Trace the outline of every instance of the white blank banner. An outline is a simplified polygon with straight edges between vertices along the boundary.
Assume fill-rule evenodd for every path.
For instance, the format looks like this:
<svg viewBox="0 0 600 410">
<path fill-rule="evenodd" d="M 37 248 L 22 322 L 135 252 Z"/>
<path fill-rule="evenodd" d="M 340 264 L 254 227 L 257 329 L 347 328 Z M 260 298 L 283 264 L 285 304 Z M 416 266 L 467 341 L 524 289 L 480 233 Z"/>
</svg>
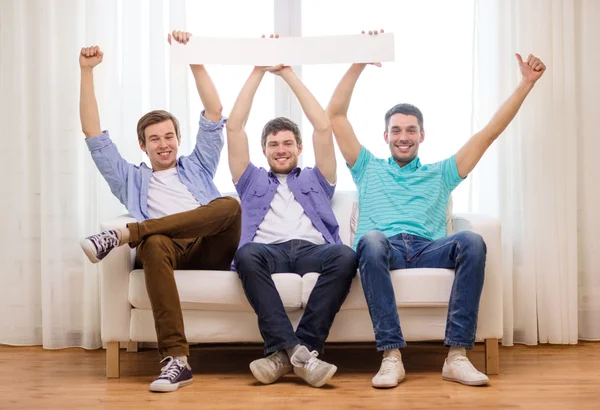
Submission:
<svg viewBox="0 0 600 410">
<path fill-rule="evenodd" d="M 280 64 L 291 65 L 350 63 L 389 62 L 394 61 L 394 37 L 392 33 L 385 33 L 376 35 L 352 35 L 308 37 L 286 37 L 275 39 L 222 38 L 194 37 L 185 45 L 174 42 L 171 51 L 171 57 L 173 61 L 190 64 L 218 64 L 268 66 Z"/>
</svg>

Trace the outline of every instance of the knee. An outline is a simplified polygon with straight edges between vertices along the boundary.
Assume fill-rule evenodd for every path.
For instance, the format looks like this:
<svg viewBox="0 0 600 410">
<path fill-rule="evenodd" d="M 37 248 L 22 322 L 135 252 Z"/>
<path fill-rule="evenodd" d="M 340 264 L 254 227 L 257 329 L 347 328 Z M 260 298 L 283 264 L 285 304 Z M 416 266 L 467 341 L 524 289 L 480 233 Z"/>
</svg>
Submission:
<svg viewBox="0 0 600 410">
<path fill-rule="evenodd" d="M 152 235 L 143 240 L 138 247 L 138 253 L 143 256 L 149 256 L 157 253 L 168 248 L 168 243 L 172 240 L 165 235 L 157 234 L 156 235 Z"/>
<path fill-rule="evenodd" d="M 148 237 L 141 242 L 137 249 L 137 252 L 142 262 L 147 262 L 158 259 L 166 259 L 168 260 L 171 255 L 171 248 L 172 239 L 165 235 L 156 234 Z"/>
<path fill-rule="evenodd" d="M 227 197 L 222 197 L 215 200 L 218 201 L 218 206 L 224 213 L 228 215 L 241 216 L 241 208 L 240 204 L 238 200 L 229 196 L 225 196 Z"/>
<path fill-rule="evenodd" d="M 356 274 L 358 263 L 358 258 L 356 253 L 353 249 L 348 246 L 344 245 L 338 245 L 335 250 L 336 256 L 336 260 L 335 264 L 343 269 L 340 270 L 344 276 L 349 274 L 352 278 Z"/>
<path fill-rule="evenodd" d="M 377 230 L 373 230 L 368 232 L 360 238 L 357 247 L 357 253 L 359 258 L 363 257 L 366 251 L 370 253 L 376 252 L 374 253 L 384 252 L 387 247 L 388 243 L 387 237 L 385 236 L 383 232 Z"/>
<path fill-rule="evenodd" d="M 254 259 L 258 253 L 258 243 L 248 242 L 241 247 L 237 250 L 234 256 L 234 260 L 236 267 L 243 266 Z"/>
<path fill-rule="evenodd" d="M 487 247 L 483 238 L 480 234 L 475 233 L 471 231 L 461 231 L 456 234 L 456 239 L 463 250 L 468 250 L 471 254 L 479 255 L 485 257 L 487 251 Z"/>
<path fill-rule="evenodd" d="M 462 247 L 466 247 L 474 249 L 480 249 L 486 252 L 486 245 L 481 235 L 477 233 L 470 231 L 461 231 L 456 234 L 457 240 Z"/>
</svg>

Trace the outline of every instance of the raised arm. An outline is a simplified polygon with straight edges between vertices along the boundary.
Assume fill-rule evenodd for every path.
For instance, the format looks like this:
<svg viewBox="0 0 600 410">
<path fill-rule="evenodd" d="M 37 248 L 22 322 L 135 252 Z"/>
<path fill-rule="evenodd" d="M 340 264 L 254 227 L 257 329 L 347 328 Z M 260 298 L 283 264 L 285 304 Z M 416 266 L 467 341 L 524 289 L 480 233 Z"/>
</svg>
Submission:
<svg viewBox="0 0 600 410">
<path fill-rule="evenodd" d="M 331 124 L 326 112 L 313 95 L 290 67 L 283 67 L 281 70 L 273 71 L 273 73 L 282 77 L 296 96 L 306 116 L 313 127 L 313 141 L 316 166 L 329 183 L 335 184 L 336 180 L 336 163 Z"/>
<path fill-rule="evenodd" d="M 80 118 L 82 130 L 86 138 L 90 138 L 102 134 L 100 122 L 97 102 L 94 89 L 93 68 L 101 63 L 103 58 L 103 53 L 98 46 L 89 47 L 82 48 L 79 57 L 79 62 L 81 71 L 80 88 Z"/>
<path fill-rule="evenodd" d="M 219 121 L 222 116 L 222 105 L 216 88 L 204 65 L 200 64 L 190 64 L 190 68 L 194 77 L 197 90 L 203 106 L 205 110 L 205 117 L 209 120 L 215 122 Z M 187 44 L 192 35 L 190 32 L 173 30 L 172 34 L 168 34 L 168 41 L 170 45 L 173 37 L 176 41 L 183 44 Z"/>
<path fill-rule="evenodd" d="M 381 63 L 357 63 L 352 65 L 343 77 L 334 91 L 327 109 L 327 113 L 330 119 L 334 135 L 344 159 L 349 166 L 353 167 L 360 153 L 361 145 L 348 119 L 347 115 L 353 91 L 357 81 L 366 66 L 370 64 L 381 68 Z M 377 35 L 384 32 L 382 30 L 368 31 L 368 35 Z M 364 30 L 361 34 L 367 34 Z"/>
<path fill-rule="evenodd" d="M 129 170 L 132 165 L 122 158 L 116 146 L 111 140 L 107 132 L 103 133 L 101 127 L 99 118 L 98 107 L 94 91 L 93 68 L 102 62 L 103 54 L 98 45 L 81 49 L 79 60 L 81 71 L 80 102 L 80 117 L 82 130 L 86 137 L 86 143 L 93 159 L 99 171 L 107 182 L 113 194 L 119 199 L 122 204 L 127 205 L 127 190 Z"/>
<path fill-rule="evenodd" d="M 519 54 L 515 54 L 523 77 L 521 81 L 514 92 L 504 103 L 484 128 L 469 139 L 460 149 L 455 156 L 458 172 L 461 178 L 465 178 L 473 169 L 479 161 L 485 152 L 511 122 L 516 115 L 525 99 L 530 92 L 537 81 L 542 76 L 546 69 L 546 67 L 540 59 L 530 54 L 526 62 L 524 62 Z"/>
<path fill-rule="evenodd" d="M 234 183 L 237 183 L 248 166 L 250 161 L 249 156 L 248 138 L 245 130 L 245 126 L 248 119 L 252 104 L 255 94 L 268 68 L 266 67 L 255 67 L 247 80 L 243 86 L 236 100 L 228 118 L 226 125 L 229 165 L 232 178 Z"/>
<path fill-rule="evenodd" d="M 361 145 L 348 119 L 347 115 L 353 91 L 357 81 L 362 72 L 365 68 L 367 64 L 353 64 L 342 78 L 335 90 L 327 107 L 327 111 L 336 140 L 342 154 L 347 164 L 353 168 L 361 149 Z"/>
</svg>

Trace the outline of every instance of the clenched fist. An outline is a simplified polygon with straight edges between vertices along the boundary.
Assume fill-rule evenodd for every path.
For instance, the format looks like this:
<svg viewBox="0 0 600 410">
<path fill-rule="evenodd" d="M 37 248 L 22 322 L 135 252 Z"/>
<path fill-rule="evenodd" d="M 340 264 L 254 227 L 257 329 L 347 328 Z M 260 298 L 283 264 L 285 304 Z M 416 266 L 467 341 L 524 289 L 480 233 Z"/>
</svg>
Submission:
<svg viewBox="0 0 600 410">
<path fill-rule="evenodd" d="M 103 58 L 103 53 L 98 46 L 92 46 L 90 47 L 82 48 L 79 58 L 80 68 L 93 68 L 97 65 L 101 63 Z"/>
</svg>

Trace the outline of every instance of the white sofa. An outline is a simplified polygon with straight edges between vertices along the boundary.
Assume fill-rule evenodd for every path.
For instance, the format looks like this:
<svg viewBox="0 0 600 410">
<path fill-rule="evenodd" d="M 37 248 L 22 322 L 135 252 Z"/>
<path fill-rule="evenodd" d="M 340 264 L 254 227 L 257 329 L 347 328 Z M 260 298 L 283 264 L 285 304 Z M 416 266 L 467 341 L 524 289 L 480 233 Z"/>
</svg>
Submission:
<svg viewBox="0 0 600 410">
<path fill-rule="evenodd" d="M 256 316 L 248 302 L 236 273 L 224 271 L 175 271 L 183 313 L 186 333 L 189 343 L 263 342 L 258 329 Z M 146 290 L 143 271 L 133 269 L 135 252 L 125 245 L 111 252 L 101 264 L 101 312 L 102 338 L 107 346 L 107 377 L 119 377 L 119 362 L 120 342 L 156 342 L 156 334 L 149 300 Z M 449 295 L 454 274 L 450 269 L 404 269 L 391 272 L 403 333 L 407 341 L 443 340 Z M 498 374 L 498 340 L 502 334 L 502 320 L 501 235 L 499 222 L 495 219 L 469 214 L 453 216 L 451 221 L 455 231 L 470 230 L 482 235 L 487 245 L 487 258 L 485 280 L 480 306 L 477 334 L 477 341 L 485 341 L 486 359 L 486 373 Z M 374 334 L 360 280 L 357 274 L 350 292 L 335 320 L 327 342 L 374 342 Z M 318 273 L 308 273 L 303 278 L 290 272 L 272 275 L 293 325 L 298 323 L 309 295 L 318 277 Z M 340 191 L 335 194 L 332 205 L 340 226 L 340 235 L 345 244 L 350 244 L 353 207 L 357 194 L 352 191 Z M 134 219 L 122 216 L 102 224 L 102 229 L 121 227 Z"/>
</svg>

